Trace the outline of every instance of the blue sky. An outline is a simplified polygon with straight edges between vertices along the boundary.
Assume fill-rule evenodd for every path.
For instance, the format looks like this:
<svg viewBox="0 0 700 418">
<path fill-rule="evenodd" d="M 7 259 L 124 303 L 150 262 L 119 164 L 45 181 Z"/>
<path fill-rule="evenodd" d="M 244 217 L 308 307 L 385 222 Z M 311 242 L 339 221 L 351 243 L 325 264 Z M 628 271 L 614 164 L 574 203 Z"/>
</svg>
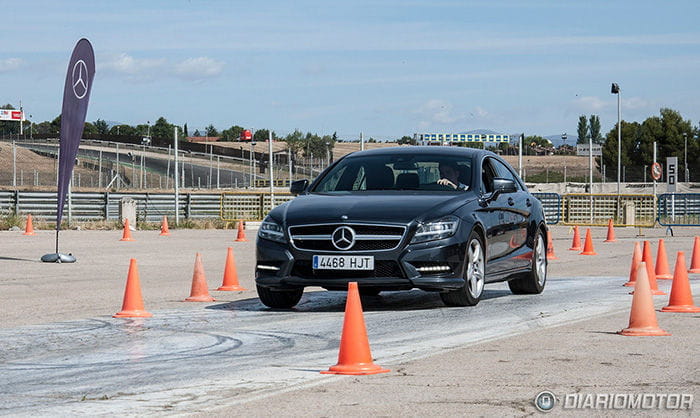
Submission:
<svg viewBox="0 0 700 418">
<path fill-rule="evenodd" d="M 609 93 L 611 81 L 621 84 L 622 119 L 640 121 L 666 107 L 674 108 L 697 126 L 700 112 L 700 2 L 694 1 L 381 1 L 177 1 L 28 1 L 2 5 L 3 17 L 0 29 L 0 102 L 18 105 L 20 99 L 35 121 L 50 120 L 60 113 L 64 77 L 71 50 L 81 36 L 90 39 L 95 50 L 97 68 L 87 120 L 103 119 L 136 125 L 164 116 L 172 123 L 189 125 L 191 131 L 212 124 L 221 130 L 235 124 L 251 128 L 270 128 L 282 135 L 297 129 L 353 139 L 362 131 L 366 138 L 390 139 L 417 132 L 458 132 L 485 128 L 501 132 L 551 135 L 565 132 L 575 136 L 578 115 L 599 114 L 604 133 L 612 129 L 617 117 L 617 97 Z"/>
</svg>

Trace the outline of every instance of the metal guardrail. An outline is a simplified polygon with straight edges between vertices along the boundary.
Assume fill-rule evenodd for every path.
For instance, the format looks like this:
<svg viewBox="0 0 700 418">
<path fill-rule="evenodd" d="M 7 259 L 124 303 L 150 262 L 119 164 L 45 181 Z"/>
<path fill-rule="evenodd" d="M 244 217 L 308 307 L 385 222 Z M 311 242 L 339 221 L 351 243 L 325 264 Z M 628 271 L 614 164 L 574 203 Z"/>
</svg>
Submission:
<svg viewBox="0 0 700 418">
<path fill-rule="evenodd" d="M 674 194 L 663 194 L 658 197 L 658 208 L 656 208 L 653 195 L 579 194 L 532 193 L 542 202 L 548 224 L 554 224 L 606 226 L 609 219 L 613 219 L 616 226 L 652 227 L 656 220 L 663 226 L 700 226 L 700 193 Z M 122 198 L 135 199 L 137 216 L 140 221 L 159 222 L 164 215 L 173 218 L 175 213 L 173 193 L 106 193 L 73 192 L 71 199 L 71 218 L 79 221 L 102 220 L 118 220 Z M 249 220 L 261 220 L 273 208 L 271 196 L 267 193 L 231 192 L 209 194 L 189 193 L 179 195 L 179 214 L 186 219 L 219 218 L 226 221 Z M 11 214 L 22 215 L 31 214 L 36 218 L 51 221 L 55 218 L 57 201 L 55 192 L 0 191 L 0 216 Z M 295 197 L 288 193 L 275 193 L 274 207 L 291 200 Z M 66 202 L 64 218 L 68 215 L 68 206 Z"/>
<path fill-rule="evenodd" d="M 547 224 L 556 224 L 560 222 L 561 218 L 561 203 L 562 199 L 560 194 L 555 193 L 532 193 L 534 197 L 538 199 L 542 203 L 546 219 Z"/>
<path fill-rule="evenodd" d="M 175 202 L 173 194 L 155 193 L 97 193 L 73 192 L 71 196 L 71 218 L 79 221 L 102 220 L 117 220 L 119 216 L 119 209 L 122 198 L 128 197 L 136 201 L 136 212 L 138 220 L 149 222 L 159 222 L 164 215 L 172 218 L 175 214 Z M 14 214 L 19 215 L 32 214 L 34 218 L 50 221 L 54 220 L 56 215 L 57 198 L 55 192 L 40 192 L 0 191 L 0 215 Z M 185 219 L 212 218 L 219 218 L 220 212 L 221 194 L 200 194 L 190 193 L 180 195 L 178 205 L 180 213 Z M 68 202 L 64 207 L 64 220 L 68 214 Z"/>
<path fill-rule="evenodd" d="M 569 225 L 606 226 L 611 218 L 616 226 L 653 227 L 656 220 L 654 195 L 628 194 L 623 195 L 611 194 L 564 194 L 562 198 L 562 223 Z"/>
<path fill-rule="evenodd" d="M 700 226 L 700 193 L 686 193 L 682 194 L 674 193 L 669 194 L 662 194 L 658 197 L 657 212 L 657 218 L 660 225 L 667 226 Z"/>
</svg>

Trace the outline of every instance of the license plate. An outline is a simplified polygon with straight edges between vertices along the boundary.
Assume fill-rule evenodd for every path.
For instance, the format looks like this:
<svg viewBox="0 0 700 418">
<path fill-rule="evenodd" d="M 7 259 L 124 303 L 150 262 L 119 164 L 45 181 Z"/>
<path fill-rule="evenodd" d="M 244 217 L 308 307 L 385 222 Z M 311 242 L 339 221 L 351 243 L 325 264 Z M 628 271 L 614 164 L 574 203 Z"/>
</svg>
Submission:
<svg viewBox="0 0 700 418">
<path fill-rule="evenodd" d="M 326 270 L 374 270 L 374 256 L 357 256 L 335 255 L 313 255 L 313 269 Z"/>
</svg>

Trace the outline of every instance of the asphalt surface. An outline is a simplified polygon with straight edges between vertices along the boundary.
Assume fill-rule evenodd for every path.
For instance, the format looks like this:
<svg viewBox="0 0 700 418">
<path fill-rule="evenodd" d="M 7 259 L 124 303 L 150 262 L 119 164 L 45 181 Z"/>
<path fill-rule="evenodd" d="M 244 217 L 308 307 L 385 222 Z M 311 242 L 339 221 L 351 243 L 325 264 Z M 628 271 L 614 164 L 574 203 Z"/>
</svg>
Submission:
<svg viewBox="0 0 700 418">
<path fill-rule="evenodd" d="M 254 292 L 211 292 L 219 301 L 208 303 L 181 303 L 188 294 L 195 251 L 202 254 L 210 290 L 219 286 L 227 246 L 234 248 L 241 285 L 253 290 L 254 244 L 233 242 L 236 231 L 171 231 L 171 237 L 159 237 L 157 231 L 134 232 L 135 242 L 120 242 L 121 231 L 62 231 L 61 250 L 77 255 L 77 264 L 45 264 L 37 261 L 42 254 L 53 251 L 53 231 L 40 231 L 32 238 L 17 232 L 0 232 L 0 298 L 4 316 L 0 329 L 0 414 L 78 415 L 215 414 L 335 416 L 340 415 L 528 415 L 536 412 L 530 401 L 539 390 L 551 390 L 558 394 L 603 391 L 685 392 L 697 395 L 700 380 L 697 326 L 698 314 L 659 314 L 660 324 L 675 335 L 661 338 L 620 337 L 614 333 L 627 326 L 630 298 L 625 287 L 634 240 L 664 237 L 664 229 L 645 230 L 646 237 L 636 237 L 637 229 L 618 230 L 619 242 L 602 244 L 605 228 L 593 229 L 598 256 L 581 256 L 567 249 L 571 239 L 568 227 L 554 227 L 555 260 L 550 263 L 548 284 L 543 295 L 513 296 L 504 284 L 489 285 L 479 306 L 467 308 L 445 308 L 438 295 L 419 291 L 385 293 L 362 300 L 374 362 L 393 371 L 383 375 L 355 377 L 326 376 L 318 373 L 336 363 L 346 293 L 308 290 L 295 311 L 271 311 L 259 303 Z M 111 319 L 120 308 L 129 257 L 137 257 L 146 308 L 155 315 L 148 319 Z M 691 251 L 694 229 L 676 229 L 676 237 L 667 237 L 666 245 L 672 269 L 676 250 Z M 700 293 L 700 276 L 693 275 L 693 293 Z M 654 298 L 659 307 L 667 303 L 667 295 Z M 668 289 L 671 282 L 663 281 L 660 288 Z"/>
</svg>

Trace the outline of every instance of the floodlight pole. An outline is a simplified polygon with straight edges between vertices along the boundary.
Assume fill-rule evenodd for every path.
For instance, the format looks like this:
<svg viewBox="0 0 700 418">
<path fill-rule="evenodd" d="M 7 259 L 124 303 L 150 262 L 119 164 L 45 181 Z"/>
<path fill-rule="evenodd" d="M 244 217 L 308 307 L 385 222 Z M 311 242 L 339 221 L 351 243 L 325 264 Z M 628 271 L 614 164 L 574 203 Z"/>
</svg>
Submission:
<svg viewBox="0 0 700 418">
<path fill-rule="evenodd" d="M 177 227 L 179 220 L 179 184 L 178 161 L 178 134 L 177 127 L 174 127 L 174 178 L 175 200 L 175 223 Z"/>
<path fill-rule="evenodd" d="M 685 174 L 685 183 L 688 184 L 688 179 L 690 172 L 689 170 L 688 172 L 688 134 L 684 132 L 683 135 L 683 140 L 685 148 L 684 147 L 683 162 L 683 168 L 686 170 L 683 170 Z"/>
<path fill-rule="evenodd" d="M 618 139 L 617 172 L 617 193 L 619 197 L 621 190 L 621 107 L 620 88 L 617 83 L 612 83 L 611 89 L 611 93 L 617 95 L 617 99 L 618 121 L 617 123 Z"/>
<path fill-rule="evenodd" d="M 518 170 L 518 174 L 521 179 L 522 179 L 522 150 L 524 138 L 524 133 L 521 133 L 520 137 L 519 138 L 519 149 Z"/>
<path fill-rule="evenodd" d="M 274 191 L 273 158 L 272 132 L 272 130 L 269 130 L 268 148 L 269 158 L 269 167 L 270 191 L 270 195 L 271 209 L 275 207 L 274 200 Z"/>
</svg>

